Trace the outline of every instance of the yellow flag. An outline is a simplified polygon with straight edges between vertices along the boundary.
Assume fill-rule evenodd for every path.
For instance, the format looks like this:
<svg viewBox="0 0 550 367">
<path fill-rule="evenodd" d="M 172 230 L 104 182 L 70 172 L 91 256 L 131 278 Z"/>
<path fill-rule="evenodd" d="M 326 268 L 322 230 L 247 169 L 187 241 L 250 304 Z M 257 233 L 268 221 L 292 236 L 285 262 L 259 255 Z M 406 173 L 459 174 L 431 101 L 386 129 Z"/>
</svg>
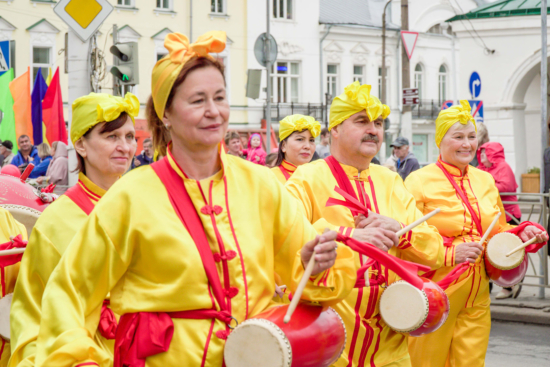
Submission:
<svg viewBox="0 0 550 367">
<path fill-rule="evenodd" d="M 50 67 L 49 70 L 48 75 L 46 80 L 46 84 L 49 86 L 52 79 L 52 70 Z"/>
</svg>

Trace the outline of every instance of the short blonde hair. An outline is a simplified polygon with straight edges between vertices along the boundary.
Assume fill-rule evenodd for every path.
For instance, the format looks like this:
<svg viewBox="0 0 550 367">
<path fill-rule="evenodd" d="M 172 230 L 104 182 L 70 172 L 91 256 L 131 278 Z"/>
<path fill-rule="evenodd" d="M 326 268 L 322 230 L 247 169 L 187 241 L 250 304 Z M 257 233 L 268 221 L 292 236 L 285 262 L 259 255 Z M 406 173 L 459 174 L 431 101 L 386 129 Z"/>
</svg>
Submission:
<svg viewBox="0 0 550 367">
<path fill-rule="evenodd" d="M 479 147 L 484 144 L 490 141 L 487 126 L 483 123 L 479 123 L 477 126 L 477 131 L 478 145 Z"/>
<path fill-rule="evenodd" d="M 39 157 L 42 159 L 47 158 L 45 157 L 51 156 L 50 146 L 46 143 L 40 143 L 37 148 Z"/>
</svg>

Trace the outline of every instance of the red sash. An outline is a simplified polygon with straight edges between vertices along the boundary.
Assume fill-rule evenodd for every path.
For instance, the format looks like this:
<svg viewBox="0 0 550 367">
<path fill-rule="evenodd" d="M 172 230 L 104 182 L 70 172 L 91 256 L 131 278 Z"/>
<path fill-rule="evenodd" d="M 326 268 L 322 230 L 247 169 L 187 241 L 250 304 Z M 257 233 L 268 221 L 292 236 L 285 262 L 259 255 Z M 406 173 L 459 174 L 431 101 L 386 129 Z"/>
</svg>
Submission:
<svg viewBox="0 0 550 367">
<path fill-rule="evenodd" d="M 19 254 L 14 254 L 0 257 L 0 276 L 2 298 L 6 296 L 5 272 L 4 268 L 8 266 L 13 265 L 21 261 L 23 253 Z M 8 242 L 0 244 L 0 250 L 7 250 L 17 248 L 25 248 L 27 245 L 27 241 L 23 241 L 21 233 Z"/>
<path fill-rule="evenodd" d="M 77 206 L 89 216 L 93 209 L 94 209 L 94 205 L 82 187 L 78 183 L 70 188 L 64 194 L 69 197 Z"/>
<path fill-rule="evenodd" d="M 285 168 L 281 165 L 278 166 L 278 167 L 281 171 L 287 181 L 290 177 L 290 175 Z"/>
<path fill-rule="evenodd" d="M 338 186 L 358 202 L 359 202 L 358 198 L 351 184 L 349 179 L 339 163 L 333 156 L 327 156 L 325 160 L 337 182 Z M 357 210 L 353 208 L 349 208 L 351 211 L 353 216 L 360 214 Z"/>
<path fill-rule="evenodd" d="M 179 312 L 141 312 L 122 315 L 117 331 L 115 345 L 114 367 L 144 367 L 146 358 L 156 354 L 168 351 L 173 335 L 173 323 L 172 318 L 197 319 L 217 319 L 229 324 L 232 318 L 228 310 L 225 295 L 215 263 L 214 256 L 209 245 L 203 226 L 181 178 L 171 166 L 166 157 L 150 165 L 160 179 L 166 189 L 171 203 L 175 211 L 192 238 L 199 252 L 213 294 L 219 306 L 220 312 L 216 308 L 208 309 L 183 311 Z"/>
</svg>

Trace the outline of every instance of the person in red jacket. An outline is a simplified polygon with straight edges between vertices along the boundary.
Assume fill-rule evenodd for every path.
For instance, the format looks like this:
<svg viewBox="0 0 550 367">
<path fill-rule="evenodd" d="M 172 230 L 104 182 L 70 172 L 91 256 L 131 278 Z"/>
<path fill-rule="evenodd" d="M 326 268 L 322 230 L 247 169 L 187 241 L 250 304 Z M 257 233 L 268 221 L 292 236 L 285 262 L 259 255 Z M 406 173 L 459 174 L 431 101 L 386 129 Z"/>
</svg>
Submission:
<svg viewBox="0 0 550 367">
<path fill-rule="evenodd" d="M 500 193 L 507 192 L 515 192 L 518 187 L 516 182 L 514 173 L 509 165 L 505 160 L 504 148 L 499 142 L 489 142 L 482 145 L 477 152 L 479 164 L 477 168 L 490 173 L 493 177 Z M 521 222 L 521 211 L 518 204 L 503 204 L 506 214 L 506 219 L 509 224 L 516 225 Z M 498 299 L 511 298 L 509 297 L 517 298 L 521 290 L 521 286 L 517 285 L 512 288 L 503 288 L 496 297 Z M 517 196 L 501 196 L 502 201 L 517 201 Z"/>
</svg>

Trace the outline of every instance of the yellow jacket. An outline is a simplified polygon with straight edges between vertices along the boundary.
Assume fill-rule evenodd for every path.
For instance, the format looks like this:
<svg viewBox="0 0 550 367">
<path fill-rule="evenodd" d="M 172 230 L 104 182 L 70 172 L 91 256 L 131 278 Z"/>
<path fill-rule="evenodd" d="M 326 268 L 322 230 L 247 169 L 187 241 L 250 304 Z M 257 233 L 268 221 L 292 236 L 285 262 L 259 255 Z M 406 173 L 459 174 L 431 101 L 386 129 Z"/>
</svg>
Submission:
<svg viewBox="0 0 550 367">
<path fill-rule="evenodd" d="M 94 361 L 101 366 L 109 366 L 109 358 L 93 343 L 91 327 L 83 322 L 101 303 L 110 290 L 112 310 L 121 316 L 127 313 L 184 311 L 211 308 L 213 303 L 203 265 L 195 244 L 173 209 L 165 187 L 151 167 L 147 166 L 130 172 L 115 184 L 97 206 L 69 246 L 46 288 L 43 300 L 43 314 L 37 348 L 37 366 L 68 365 Z M 200 218 L 213 253 L 221 251 L 216 232 L 228 253 L 232 251 L 235 257 L 216 263 L 222 282 L 225 265 L 231 287 L 236 287 L 238 291 L 230 300 L 232 315 L 240 322 L 263 311 L 273 304 L 275 271 L 291 289 L 295 289 L 303 273 L 300 252 L 302 245 L 315 237 L 316 232 L 300 212 L 295 201 L 267 168 L 227 155 L 221 151 L 222 169 L 213 176 L 198 182 L 183 175 L 169 154 L 167 158 L 182 180 Z M 220 320 L 173 319 L 174 332 L 169 351 L 147 358 L 146 366 L 178 366 L 184 361 L 189 366 L 200 366 L 204 355 L 204 366 L 218 366 L 222 364 L 224 341 L 215 334 L 226 327 Z M 306 287 L 303 298 L 333 304 L 344 298 L 350 292 L 357 277 L 353 269 L 354 253 L 340 245 L 335 266 L 315 277 Z M 208 204 L 218 209 L 214 218 L 200 210 Z"/>
<path fill-rule="evenodd" d="M 297 168 L 296 166 L 290 163 L 285 160 L 284 159 L 280 166 L 278 166 L 271 168 L 277 178 L 283 185 L 287 182 L 287 178 L 285 175 L 285 173 L 290 177 L 294 173 Z M 284 174 L 283 171 L 285 172 Z"/>
<path fill-rule="evenodd" d="M 345 321 L 348 338 L 345 352 L 335 366 L 348 366 L 348 360 L 352 358 L 352 366 L 363 366 L 372 363 L 378 366 L 408 358 L 406 336 L 394 332 L 384 323 L 379 314 L 378 303 L 385 283 L 393 283 L 396 279 L 396 275 L 382 266 L 372 266 L 369 271 L 371 286 L 355 288 L 346 299 L 334 307 Z M 286 188 L 298 199 L 307 218 L 320 231 L 327 226 L 349 235 L 353 234 L 354 220 L 350 210 L 342 206 L 324 206 L 329 198 L 344 199 L 334 191 L 337 182 L 326 162 L 322 160 L 316 161 L 299 167 L 286 184 Z M 364 192 L 367 196 L 373 211 L 395 219 L 406 226 L 422 216 L 416 208 L 416 204 L 413 197 L 405 188 L 402 180 L 397 174 L 382 166 L 371 164 L 369 168 L 359 174 L 356 168 L 340 164 L 347 175 L 359 200 L 367 207 Z M 441 238 L 434 227 L 423 224 L 402 237 L 398 248 L 392 248 L 389 253 L 403 259 L 423 264 L 435 269 L 443 264 L 444 251 Z M 354 267 L 355 271 L 359 269 L 364 260 L 356 256 Z"/>
<path fill-rule="evenodd" d="M 41 306 L 44 289 L 52 273 L 59 262 L 69 243 L 88 217 L 69 197 L 63 195 L 48 207 L 39 218 L 32 232 L 25 254 L 22 261 L 19 275 L 13 298 L 11 316 L 11 333 L 12 355 L 9 365 L 13 367 L 18 366 L 30 367 L 35 365 L 36 345 L 39 330 L 41 315 Z M 104 195 L 105 191 L 96 185 L 81 173 L 79 177 L 79 183 L 87 193 L 93 205 Z M 103 338 L 99 333 L 95 333 L 94 340 L 112 360 L 114 343 Z M 102 307 L 95 311 L 100 312 Z"/>
<path fill-rule="evenodd" d="M 5 208 L 0 208 L 0 223 L 2 224 L 0 227 L 0 243 L 5 243 L 10 241 L 10 237 L 14 237 L 21 234 L 24 240 L 27 240 L 27 232 L 25 226 L 15 220 L 9 212 Z M 4 268 L 5 284 L 5 288 L 2 287 L 0 295 L 13 293 L 20 267 L 20 263 L 16 263 L 16 264 L 8 266 Z M 2 338 L 0 338 L 1 342 L 0 349 L 0 367 L 4 367 L 8 365 L 8 361 L 10 357 L 10 343 Z M 12 341 L 14 336 L 10 335 Z M 2 315 L 3 317 L 7 315 Z"/>
</svg>

